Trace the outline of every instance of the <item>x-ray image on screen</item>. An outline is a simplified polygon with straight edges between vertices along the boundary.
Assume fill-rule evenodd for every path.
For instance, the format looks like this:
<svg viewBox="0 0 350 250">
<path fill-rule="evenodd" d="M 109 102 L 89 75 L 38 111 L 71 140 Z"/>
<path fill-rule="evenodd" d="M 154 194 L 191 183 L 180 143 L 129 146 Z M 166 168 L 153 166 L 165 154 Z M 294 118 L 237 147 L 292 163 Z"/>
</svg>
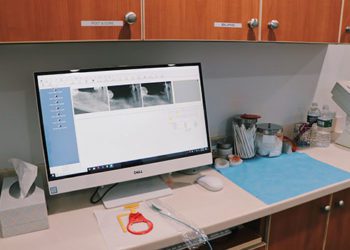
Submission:
<svg viewBox="0 0 350 250">
<path fill-rule="evenodd" d="M 155 83 L 149 83 L 141 84 L 141 91 L 143 102 L 143 106 L 152 106 L 168 104 L 172 104 L 173 102 L 173 98 L 171 82 L 159 82 Z"/>
<path fill-rule="evenodd" d="M 147 184 L 142 181 L 147 178 L 191 168 L 212 164 L 212 157 L 209 136 L 200 63 L 149 65 L 137 66 L 124 66 L 109 68 L 58 70 L 50 72 L 38 72 L 34 74 L 38 109 L 39 114 L 49 193 L 53 195 L 83 189 L 131 181 L 142 188 L 140 189 L 129 188 L 135 195 L 120 193 L 127 196 L 128 203 L 137 202 L 129 199 L 131 197 L 146 199 L 158 197 L 159 193 L 153 190 L 164 190 L 152 184 L 155 179 L 162 181 L 157 177 Z M 112 195 L 108 197 L 116 207 L 114 200 L 119 201 L 125 199 L 118 199 Z M 122 191 L 117 188 L 116 193 Z"/>
<path fill-rule="evenodd" d="M 138 84 L 132 84 L 128 85 L 110 86 L 108 88 L 108 95 L 110 99 L 110 106 L 111 110 L 125 109 L 132 108 L 141 107 L 142 105 L 141 94 L 141 86 Z"/>
<path fill-rule="evenodd" d="M 94 112 L 109 111 L 108 98 L 107 91 L 107 87 L 95 87 L 93 88 L 81 88 L 72 90 L 72 94 L 74 109 L 74 113 L 77 114 L 90 113 Z"/>
</svg>

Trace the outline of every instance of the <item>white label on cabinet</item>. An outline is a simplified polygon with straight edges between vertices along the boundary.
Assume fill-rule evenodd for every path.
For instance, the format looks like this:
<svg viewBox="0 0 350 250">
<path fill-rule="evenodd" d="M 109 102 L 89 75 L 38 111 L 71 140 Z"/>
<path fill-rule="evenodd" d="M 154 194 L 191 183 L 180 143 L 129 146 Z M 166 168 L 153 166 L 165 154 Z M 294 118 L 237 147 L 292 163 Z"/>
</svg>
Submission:
<svg viewBox="0 0 350 250">
<path fill-rule="evenodd" d="M 242 23 L 232 23 L 218 22 L 214 22 L 214 27 L 227 28 L 242 28 Z"/>
<path fill-rule="evenodd" d="M 123 26 L 124 24 L 124 22 L 122 21 L 106 20 L 108 21 L 96 20 L 84 20 L 82 21 L 81 22 L 81 26 L 87 27 L 91 27 L 100 26 L 100 27 L 107 26 Z"/>
</svg>

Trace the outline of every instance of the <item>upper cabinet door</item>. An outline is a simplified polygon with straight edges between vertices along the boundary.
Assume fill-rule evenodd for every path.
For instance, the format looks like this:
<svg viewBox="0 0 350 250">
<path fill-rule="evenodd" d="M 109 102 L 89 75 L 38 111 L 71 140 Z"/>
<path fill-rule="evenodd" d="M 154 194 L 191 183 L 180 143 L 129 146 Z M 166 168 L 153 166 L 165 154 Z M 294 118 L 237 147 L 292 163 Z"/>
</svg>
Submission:
<svg viewBox="0 0 350 250">
<path fill-rule="evenodd" d="M 344 3 L 343 21 L 342 23 L 341 30 L 341 35 L 340 42 L 345 43 L 350 43 L 350 0 L 345 0 Z"/>
<path fill-rule="evenodd" d="M 47 0 L 0 0 L 0 42 L 25 42 L 52 41 L 97 40 L 139 39 L 141 39 L 141 0 Z M 126 21 L 124 16 L 130 12 L 136 13 L 136 22 L 135 15 L 131 13 Z"/>
<path fill-rule="evenodd" d="M 280 41 L 313 42 L 338 42 L 339 31 L 342 0 L 263 0 L 262 31 L 262 41 Z"/>
<path fill-rule="evenodd" d="M 258 40 L 258 36 L 259 0 L 144 0 L 145 16 L 145 39 L 148 40 L 227 40 Z M 251 28 L 247 24 L 251 20 Z"/>
</svg>

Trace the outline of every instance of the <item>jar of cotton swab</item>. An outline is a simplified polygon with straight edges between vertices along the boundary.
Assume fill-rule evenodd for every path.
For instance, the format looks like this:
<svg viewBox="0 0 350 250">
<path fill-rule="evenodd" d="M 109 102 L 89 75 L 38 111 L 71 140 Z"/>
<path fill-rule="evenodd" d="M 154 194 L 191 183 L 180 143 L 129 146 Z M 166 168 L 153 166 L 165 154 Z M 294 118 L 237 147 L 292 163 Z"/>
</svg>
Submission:
<svg viewBox="0 0 350 250">
<path fill-rule="evenodd" d="M 255 144 L 256 132 L 256 124 L 259 118 L 262 118 L 258 115 L 250 114 L 244 114 L 240 115 L 234 116 L 232 125 L 233 131 L 234 145 L 233 150 L 234 154 L 239 156 L 243 159 L 247 159 L 255 157 L 256 152 Z"/>
</svg>

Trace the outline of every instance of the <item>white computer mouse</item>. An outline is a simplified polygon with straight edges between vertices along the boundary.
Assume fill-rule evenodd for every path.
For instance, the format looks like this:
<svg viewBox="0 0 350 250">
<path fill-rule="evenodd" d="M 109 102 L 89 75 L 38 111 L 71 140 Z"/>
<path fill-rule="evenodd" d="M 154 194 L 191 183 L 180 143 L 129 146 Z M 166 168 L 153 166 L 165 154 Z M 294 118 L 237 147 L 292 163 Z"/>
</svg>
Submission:
<svg viewBox="0 0 350 250">
<path fill-rule="evenodd" d="M 196 181 L 199 185 L 210 191 L 216 192 L 217 191 L 221 191 L 219 190 L 223 189 L 223 183 L 220 178 L 213 176 L 203 175 L 205 176 L 200 176 Z"/>
</svg>

